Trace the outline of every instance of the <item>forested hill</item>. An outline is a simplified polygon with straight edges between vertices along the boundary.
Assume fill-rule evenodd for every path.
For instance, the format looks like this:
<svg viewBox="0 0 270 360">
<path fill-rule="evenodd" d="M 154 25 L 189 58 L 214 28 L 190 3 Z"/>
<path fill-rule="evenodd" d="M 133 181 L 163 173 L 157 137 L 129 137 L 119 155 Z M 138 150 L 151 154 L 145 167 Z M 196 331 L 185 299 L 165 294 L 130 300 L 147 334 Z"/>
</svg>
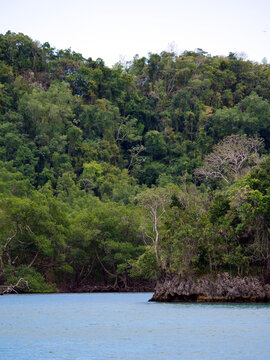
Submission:
<svg viewBox="0 0 270 360">
<path fill-rule="evenodd" d="M 17 285 L 16 290 L 35 292 L 62 290 L 88 290 L 95 286 L 104 289 L 144 289 L 164 273 L 204 275 L 227 271 L 232 275 L 262 274 L 266 280 L 270 274 L 269 228 L 270 216 L 270 162 L 269 158 L 270 138 L 270 65 L 246 61 L 231 53 L 226 57 L 211 56 L 199 49 L 195 52 L 187 51 L 180 55 L 166 51 L 141 58 L 135 56 L 132 62 L 106 67 L 102 59 L 86 59 L 80 54 L 69 50 L 56 50 L 47 43 L 41 44 L 20 33 L 8 32 L 0 37 L 0 284 L 4 290 L 9 285 Z"/>
</svg>

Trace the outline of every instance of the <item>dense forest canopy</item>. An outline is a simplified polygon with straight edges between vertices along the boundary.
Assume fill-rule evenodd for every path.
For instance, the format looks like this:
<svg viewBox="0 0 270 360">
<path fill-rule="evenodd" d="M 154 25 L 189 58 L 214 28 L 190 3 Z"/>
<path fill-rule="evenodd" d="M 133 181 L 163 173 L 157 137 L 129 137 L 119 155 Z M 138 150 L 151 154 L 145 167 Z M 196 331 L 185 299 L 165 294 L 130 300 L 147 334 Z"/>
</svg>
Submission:
<svg viewBox="0 0 270 360">
<path fill-rule="evenodd" d="M 270 219 L 270 65 L 243 60 L 233 53 L 226 57 L 211 56 L 200 49 L 178 55 L 172 52 L 164 52 L 141 58 L 137 56 L 129 63 L 106 67 L 102 59 L 85 59 L 82 55 L 70 50 L 56 50 L 47 43 L 41 44 L 20 33 L 8 32 L 0 37 L 0 286 L 16 285 L 22 291 L 48 292 L 58 289 L 75 290 L 99 286 L 121 289 L 140 288 L 166 273 L 203 275 L 226 271 L 233 275 L 259 274 L 270 279 L 269 223 Z"/>
</svg>

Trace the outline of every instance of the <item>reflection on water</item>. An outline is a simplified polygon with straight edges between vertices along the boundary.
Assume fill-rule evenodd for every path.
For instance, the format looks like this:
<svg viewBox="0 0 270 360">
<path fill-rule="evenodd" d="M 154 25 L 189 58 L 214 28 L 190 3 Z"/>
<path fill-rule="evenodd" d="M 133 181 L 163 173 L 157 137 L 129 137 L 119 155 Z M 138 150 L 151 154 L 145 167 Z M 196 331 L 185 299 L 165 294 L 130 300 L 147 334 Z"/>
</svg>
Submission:
<svg viewBox="0 0 270 360">
<path fill-rule="evenodd" d="M 97 360 L 118 359 L 116 360 L 150 359 L 161 360 L 168 359 L 225 360 L 242 359 L 259 360 L 269 359 L 270 344 L 269 340 L 270 328 L 270 305 L 264 304 L 180 304 L 150 303 L 146 301 L 153 295 L 147 293 L 115 294 L 61 294 L 39 295 L 6 295 L 0 297 L 0 358 L 7 360 L 48 360 L 61 359 L 70 360 L 74 359 L 79 360 L 93 359 Z"/>
</svg>

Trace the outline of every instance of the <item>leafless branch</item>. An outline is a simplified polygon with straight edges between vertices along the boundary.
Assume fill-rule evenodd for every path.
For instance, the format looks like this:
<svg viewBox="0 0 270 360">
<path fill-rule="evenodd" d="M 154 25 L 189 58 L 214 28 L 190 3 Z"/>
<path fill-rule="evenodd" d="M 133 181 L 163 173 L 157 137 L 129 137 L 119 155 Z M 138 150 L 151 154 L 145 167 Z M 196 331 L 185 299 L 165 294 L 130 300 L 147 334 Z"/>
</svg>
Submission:
<svg viewBox="0 0 270 360">
<path fill-rule="evenodd" d="M 221 179 L 228 183 L 233 179 L 237 179 L 251 167 L 259 163 L 259 156 L 258 151 L 263 147 L 263 139 L 248 137 L 245 135 L 231 135 L 223 140 L 215 146 L 213 152 L 206 157 L 203 166 L 195 170 L 195 175 L 199 178 L 204 178 Z"/>
<path fill-rule="evenodd" d="M 13 292 L 18 293 L 17 290 L 23 283 L 24 288 L 25 287 L 29 287 L 28 285 L 28 281 L 22 278 L 20 278 L 15 285 L 10 285 L 6 286 L 6 287 L 2 292 L 2 294 L 12 293 Z"/>
</svg>

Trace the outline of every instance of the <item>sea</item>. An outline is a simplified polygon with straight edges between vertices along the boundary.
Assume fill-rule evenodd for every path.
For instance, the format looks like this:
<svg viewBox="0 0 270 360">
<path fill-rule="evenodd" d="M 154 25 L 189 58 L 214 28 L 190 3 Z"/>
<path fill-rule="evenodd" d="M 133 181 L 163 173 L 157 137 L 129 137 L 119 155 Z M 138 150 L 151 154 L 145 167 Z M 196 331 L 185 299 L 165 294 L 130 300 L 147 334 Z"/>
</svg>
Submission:
<svg viewBox="0 0 270 360">
<path fill-rule="evenodd" d="M 188 359 L 205 360 L 270 360 L 270 304 L 234 304 L 162 303 L 148 302 L 152 293 L 85 293 L 81 294 L 12 294 L 0 296 L 0 360 L 104 360 L 110 359 L 125 360 L 146 359 L 161 360 Z"/>
</svg>

